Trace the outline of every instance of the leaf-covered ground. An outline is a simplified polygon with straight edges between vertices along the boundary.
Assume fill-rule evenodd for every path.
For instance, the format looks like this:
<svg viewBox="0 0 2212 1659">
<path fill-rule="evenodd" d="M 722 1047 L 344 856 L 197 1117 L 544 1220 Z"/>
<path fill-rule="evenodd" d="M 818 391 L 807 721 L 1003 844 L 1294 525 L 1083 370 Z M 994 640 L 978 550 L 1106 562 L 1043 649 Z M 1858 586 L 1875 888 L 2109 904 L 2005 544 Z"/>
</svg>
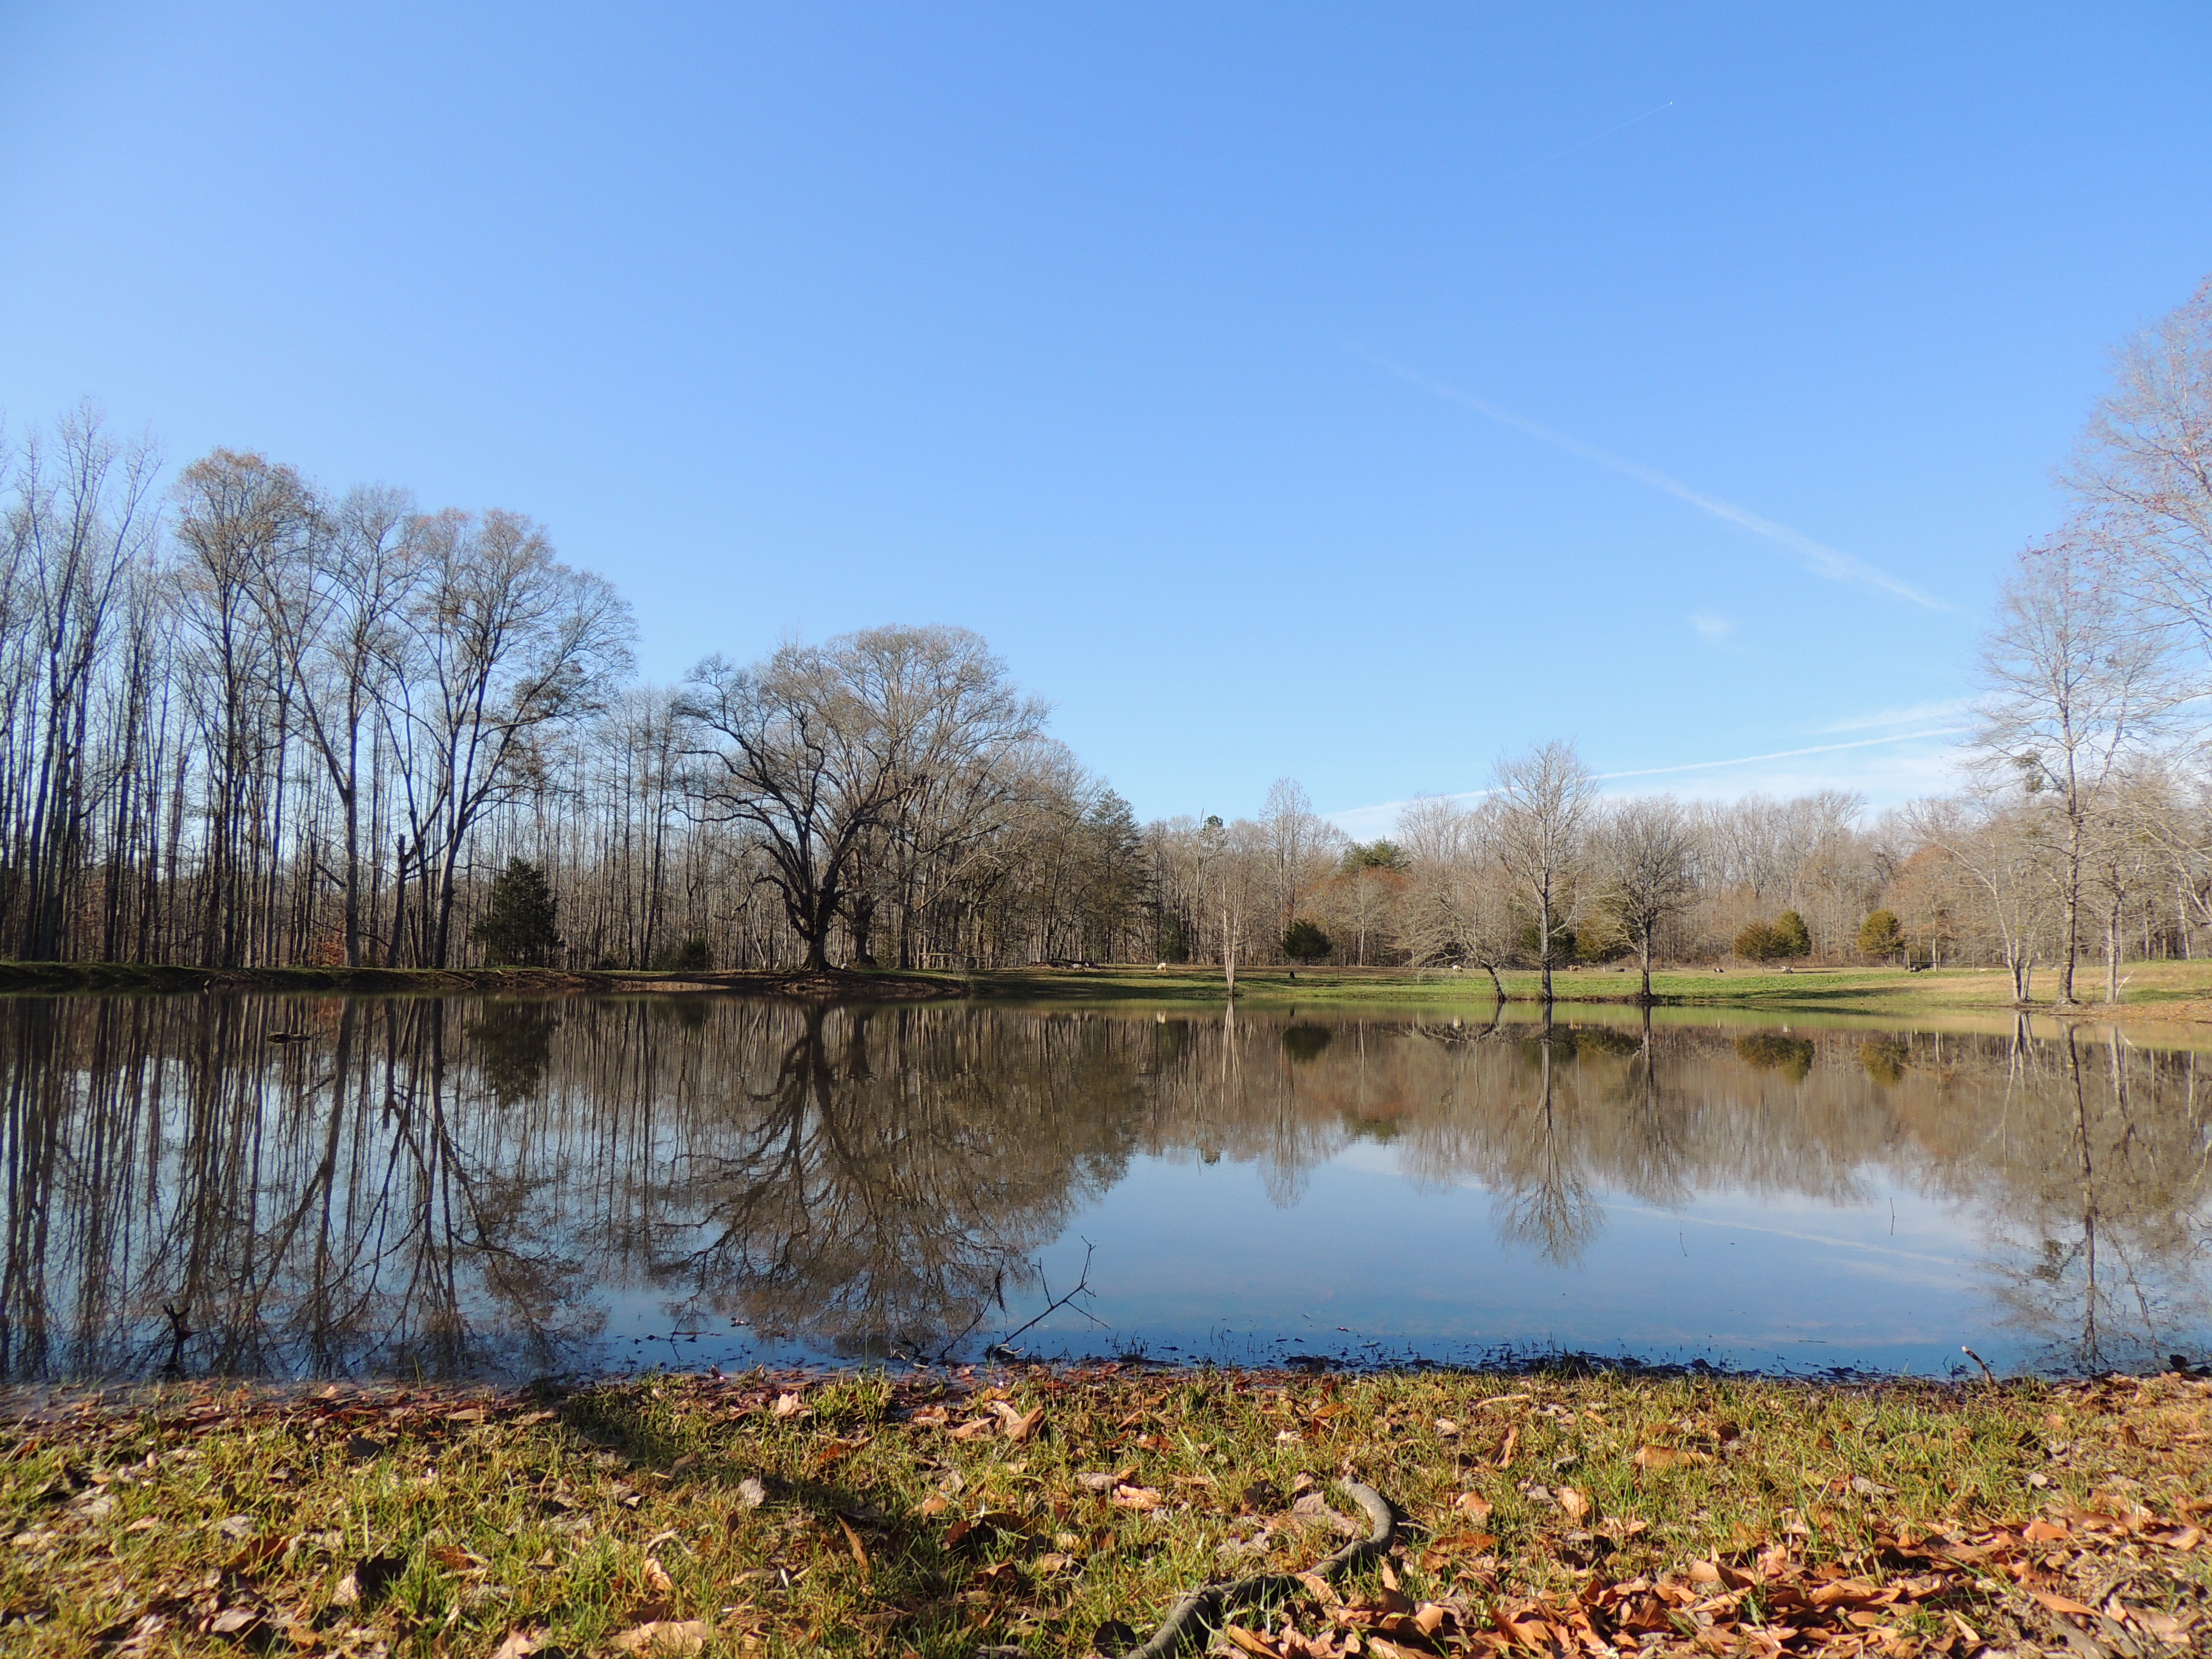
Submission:
<svg viewBox="0 0 2212 1659">
<path fill-rule="evenodd" d="M 1380 1570 L 1237 1613 L 1213 1650 L 1257 1655 L 2140 1653 L 2212 1648 L 2212 1380 L 2185 1376 L 1966 1389 L 1892 1383 L 1848 1387 L 1696 1376 L 1416 1374 L 1314 1376 L 1103 1370 L 642 1379 L 557 1398 L 385 1389 L 280 1393 L 191 1389 L 13 1402 L 0 1447 L 0 1650 L 13 1654 L 969 1654 L 998 1645 L 1042 1656 L 1122 1651 L 1198 1583 L 1309 1566 L 1354 1528 L 1338 1476 L 1377 1487 L 1401 1513 L 1397 1547 Z"/>
</svg>

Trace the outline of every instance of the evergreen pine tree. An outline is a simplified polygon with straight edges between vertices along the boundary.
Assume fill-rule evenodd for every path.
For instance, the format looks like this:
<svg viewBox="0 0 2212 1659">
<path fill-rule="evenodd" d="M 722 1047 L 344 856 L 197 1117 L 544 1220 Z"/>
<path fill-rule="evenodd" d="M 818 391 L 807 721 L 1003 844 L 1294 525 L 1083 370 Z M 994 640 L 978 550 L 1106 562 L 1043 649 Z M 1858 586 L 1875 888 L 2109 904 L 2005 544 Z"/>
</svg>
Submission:
<svg viewBox="0 0 2212 1659">
<path fill-rule="evenodd" d="M 556 927 L 557 902 L 544 870 L 517 856 L 495 880 L 486 911 L 471 930 L 471 939 L 483 948 L 488 960 L 495 965 L 544 966 L 550 953 L 563 944 Z"/>
</svg>

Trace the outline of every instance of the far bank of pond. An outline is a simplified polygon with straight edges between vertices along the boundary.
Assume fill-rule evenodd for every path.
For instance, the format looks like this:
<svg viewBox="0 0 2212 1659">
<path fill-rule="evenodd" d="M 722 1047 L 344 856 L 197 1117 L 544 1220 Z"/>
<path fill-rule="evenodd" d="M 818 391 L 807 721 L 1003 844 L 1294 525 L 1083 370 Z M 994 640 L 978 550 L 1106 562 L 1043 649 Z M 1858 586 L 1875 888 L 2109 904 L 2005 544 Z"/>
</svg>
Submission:
<svg viewBox="0 0 2212 1659">
<path fill-rule="evenodd" d="M 830 1004 L 973 999 L 1013 1003 L 1221 1005 L 1231 1000 L 1221 969 L 1200 965 L 1036 966 L 958 973 L 837 969 L 670 972 L 615 969 L 309 968 L 219 969 L 123 963 L 0 963 L 0 994 L 208 991 L 507 996 L 744 995 Z M 1971 1020 L 1988 1030 L 2022 1012 L 2071 1022 L 2212 1026 L 2212 961 L 2129 963 L 2116 1001 L 2106 1001 L 2103 969 L 2087 963 L 2077 972 L 2075 1004 L 2056 1005 L 2057 975 L 2041 969 L 2027 1009 L 2014 1003 L 2009 974 L 2001 969 L 1808 965 L 1776 969 L 1729 964 L 1668 968 L 1653 974 L 1653 1004 L 1662 1008 L 1736 1009 L 1775 1015 L 1842 1015 L 1899 1021 Z M 1487 974 L 1438 969 L 1267 967 L 1237 970 L 1235 999 L 1248 1006 L 1494 1008 L 1496 994 Z M 1632 969 L 1616 964 L 1579 967 L 1554 973 L 1553 1002 L 1563 1006 L 1639 1006 L 1639 982 Z M 1540 1006 L 1540 976 L 1516 969 L 1501 975 L 1511 1006 Z"/>
</svg>

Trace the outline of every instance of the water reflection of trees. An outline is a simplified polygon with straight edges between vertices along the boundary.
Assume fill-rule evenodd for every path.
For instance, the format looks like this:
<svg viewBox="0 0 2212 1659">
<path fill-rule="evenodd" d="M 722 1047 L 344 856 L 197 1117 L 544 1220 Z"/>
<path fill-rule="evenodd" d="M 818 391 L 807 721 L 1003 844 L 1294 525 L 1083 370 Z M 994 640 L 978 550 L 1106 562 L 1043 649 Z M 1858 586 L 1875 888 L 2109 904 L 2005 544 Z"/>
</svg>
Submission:
<svg viewBox="0 0 2212 1659">
<path fill-rule="evenodd" d="M 1295 1204 L 1312 1170 L 1356 1139 L 1382 1141 L 1412 1180 L 1482 1187 L 1506 1246 L 1574 1262 L 1603 1229 L 1607 1194 L 1666 1207 L 1711 1189 L 1850 1205 L 1887 1182 L 1982 1216 L 1998 1304 L 2055 1361 L 2087 1366 L 2162 1354 L 2166 1334 L 2205 1323 L 2209 1128 L 2191 1058 L 2053 1031 L 1996 1038 L 1626 1027 L 1104 1016 L 942 1006 L 826 1011 L 744 1001 L 503 1003 L 209 997 L 9 1001 L 0 1074 L 0 1152 L 5 1158 L 0 1376 L 146 1373 L 171 1354 L 170 1307 L 195 1331 L 182 1352 L 195 1370 L 431 1373 L 554 1369 L 592 1351 L 614 1296 L 644 1297 L 677 1328 L 742 1320 L 850 1354 L 932 1347 L 1029 1285 L 1036 1255 L 1139 1155 L 1255 1164 L 1277 1202 Z"/>
</svg>

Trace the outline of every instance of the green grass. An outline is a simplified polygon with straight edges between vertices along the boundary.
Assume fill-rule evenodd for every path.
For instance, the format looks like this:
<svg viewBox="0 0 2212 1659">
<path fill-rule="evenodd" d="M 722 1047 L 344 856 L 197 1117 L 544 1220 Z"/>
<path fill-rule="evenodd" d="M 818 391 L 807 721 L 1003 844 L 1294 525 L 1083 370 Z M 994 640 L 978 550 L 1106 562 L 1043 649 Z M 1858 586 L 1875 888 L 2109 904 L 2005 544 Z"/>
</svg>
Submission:
<svg viewBox="0 0 2212 1659">
<path fill-rule="evenodd" d="M 2011 979 L 2002 969 L 1944 969 L 1911 974 L 1896 967 L 1801 967 L 1787 971 L 1729 965 L 1719 973 L 1709 966 L 1655 971 L 1652 993 L 1662 1006 L 1904 1017 L 2014 1012 Z M 1492 1008 L 1496 1000 L 1488 975 L 1405 969 L 1239 969 L 1237 999 L 1255 1006 Z M 1227 994 L 1218 968 L 1173 967 L 1164 971 L 1117 966 L 1103 969 L 1032 969 L 980 973 L 969 978 L 979 995 L 1043 1002 L 1129 1000 L 1164 1004 L 1223 1001 Z M 2119 1009 L 2130 1017 L 2151 1009 L 2172 1017 L 2203 1018 L 2208 1011 L 2190 1006 L 2212 998 L 2212 961 L 2129 964 Z M 1635 1004 L 1640 981 L 1633 971 L 1601 965 L 1553 975 L 1554 999 L 1568 1005 Z M 2113 1011 L 2101 1002 L 2103 975 L 2086 966 L 2077 975 L 2078 1012 L 2089 1018 L 2108 1017 Z M 1538 974 L 1514 970 L 1502 975 L 1510 1002 L 1535 1004 L 1541 993 Z M 2033 988 L 2039 1010 L 2048 1012 L 2057 977 L 2047 969 L 2039 973 Z"/>
<path fill-rule="evenodd" d="M 964 1656 L 987 1640 L 1041 1654 L 1079 1654 L 1110 1620 L 1148 1629 L 1180 1592 L 1210 1578 L 1305 1565 L 1335 1545 L 1310 1497 L 1346 1473 L 1383 1491 L 1406 1518 L 1390 1571 L 1407 1601 L 1460 1608 L 1463 1631 L 1518 1607 L 1569 1611 L 1655 1585 L 1694 1601 L 1723 1568 L 1763 1586 L 1728 1616 L 1763 1619 L 1760 1601 L 1837 1577 L 1905 1587 L 1882 1614 L 1893 1653 L 1947 1641 L 1954 1613 L 1985 1637 L 2055 1641 L 2053 1614 L 2023 1586 L 2102 1605 L 2118 1583 L 2129 1609 L 2205 1633 L 2212 1551 L 2175 1547 L 2176 1529 L 2212 1508 L 2204 1437 L 2212 1382 L 2174 1377 L 2055 1387 L 1826 1386 L 1692 1376 L 1387 1374 L 1338 1379 L 1209 1372 L 1056 1374 L 1039 1370 L 1009 1376 L 648 1378 L 552 1401 L 401 1390 L 251 1395 L 177 1389 L 16 1425 L 0 1437 L 0 1648 L 21 1655 L 238 1650 L 486 1655 L 515 1632 L 566 1654 L 598 1653 L 648 1621 L 684 1626 L 712 1654 Z M 2027 1566 L 1955 1570 L 1939 1589 L 1907 1555 L 1916 1540 L 2090 1510 L 2137 1517 L 2109 1540 L 2077 1517 L 2069 1545 Z"/>
<path fill-rule="evenodd" d="M 1221 970 L 1209 967 L 996 969 L 967 974 L 902 972 L 726 972 L 678 975 L 641 970 L 416 969 L 284 968 L 229 970 L 112 963 L 0 963 L 0 993 L 171 992 L 205 988 L 331 994 L 665 994 L 672 988 L 850 1000 L 978 997 L 1004 1003 L 1218 1006 L 1228 1000 Z M 1894 967 L 1802 967 L 1788 972 L 1735 965 L 1655 972 L 1652 989 L 1660 1008 L 1817 1020 L 1959 1023 L 1986 1029 L 2014 1015 L 2010 977 L 2001 969 L 1948 969 L 1911 974 Z M 1440 1010 L 1487 1017 L 1496 1002 L 1488 975 L 1395 969 L 1265 969 L 1239 970 L 1237 999 L 1244 1006 L 1343 1012 Z M 2084 963 L 2068 1017 L 2199 1024 L 2212 1022 L 2212 961 L 2130 963 L 2118 1006 L 2103 1003 L 2103 973 Z M 1639 981 L 1632 971 L 1605 965 L 1554 974 L 1554 1000 L 1566 1008 L 1635 1007 Z M 1539 1007 L 1540 976 L 1517 970 L 1503 975 L 1514 1018 Z M 2046 968 L 2035 979 L 2036 1012 L 2052 1013 L 2057 977 Z"/>
</svg>

